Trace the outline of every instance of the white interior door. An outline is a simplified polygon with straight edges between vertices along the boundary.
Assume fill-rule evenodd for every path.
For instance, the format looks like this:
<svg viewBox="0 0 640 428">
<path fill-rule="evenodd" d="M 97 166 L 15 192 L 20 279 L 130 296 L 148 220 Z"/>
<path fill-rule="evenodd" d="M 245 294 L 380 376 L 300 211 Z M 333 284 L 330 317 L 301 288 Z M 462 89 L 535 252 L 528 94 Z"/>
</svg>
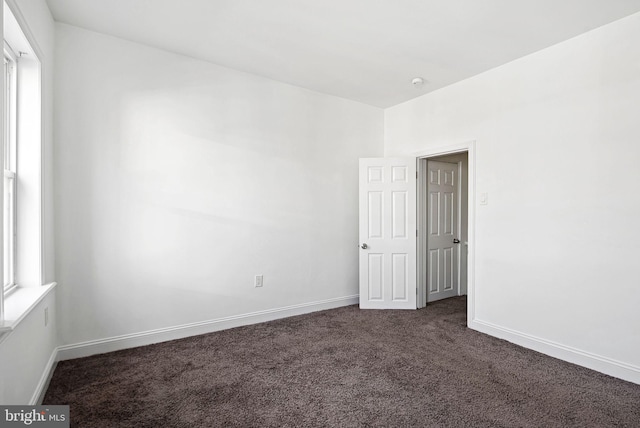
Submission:
<svg viewBox="0 0 640 428">
<path fill-rule="evenodd" d="M 360 160 L 359 175 L 359 220 L 360 254 L 359 258 L 360 308 L 367 309 L 416 309 L 416 265 L 417 259 L 416 236 L 416 158 L 369 158 Z"/>
<path fill-rule="evenodd" d="M 427 302 L 430 302 L 458 295 L 460 247 L 458 227 L 458 165 L 454 163 L 431 161 L 427 161 L 427 168 L 427 286 Z"/>
</svg>

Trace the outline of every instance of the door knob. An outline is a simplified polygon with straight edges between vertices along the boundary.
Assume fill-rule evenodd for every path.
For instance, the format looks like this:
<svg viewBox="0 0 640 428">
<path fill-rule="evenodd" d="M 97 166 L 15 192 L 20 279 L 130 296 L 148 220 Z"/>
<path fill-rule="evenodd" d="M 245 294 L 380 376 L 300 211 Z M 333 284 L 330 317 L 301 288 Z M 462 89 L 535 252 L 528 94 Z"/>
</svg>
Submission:
<svg viewBox="0 0 640 428">
<path fill-rule="evenodd" d="M 459 244 L 460 242 L 460 240 L 456 238 L 454 238 L 453 241 L 454 244 Z"/>
<path fill-rule="evenodd" d="M 367 249 L 368 247 L 366 243 L 363 243 L 361 246 L 362 249 Z"/>
</svg>

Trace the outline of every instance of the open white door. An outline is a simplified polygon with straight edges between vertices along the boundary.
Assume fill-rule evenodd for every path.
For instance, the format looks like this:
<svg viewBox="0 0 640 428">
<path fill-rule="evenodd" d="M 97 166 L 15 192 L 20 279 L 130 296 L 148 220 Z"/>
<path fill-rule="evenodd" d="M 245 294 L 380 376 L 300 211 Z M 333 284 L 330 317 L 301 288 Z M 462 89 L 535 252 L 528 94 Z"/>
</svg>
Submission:
<svg viewBox="0 0 640 428">
<path fill-rule="evenodd" d="M 360 309 L 416 309 L 416 265 L 417 259 L 416 236 L 416 158 L 360 158 L 359 175 L 359 220 L 360 254 L 359 259 Z"/>
<path fill-rule="evenodd" d="M 457 164 L 429 160 L 427 175 L 427 217 L 427 303 L 459 295 L 460 245 L 458 225 L 459 208 L 458 203 L 459 173 Z"/>
</svg>

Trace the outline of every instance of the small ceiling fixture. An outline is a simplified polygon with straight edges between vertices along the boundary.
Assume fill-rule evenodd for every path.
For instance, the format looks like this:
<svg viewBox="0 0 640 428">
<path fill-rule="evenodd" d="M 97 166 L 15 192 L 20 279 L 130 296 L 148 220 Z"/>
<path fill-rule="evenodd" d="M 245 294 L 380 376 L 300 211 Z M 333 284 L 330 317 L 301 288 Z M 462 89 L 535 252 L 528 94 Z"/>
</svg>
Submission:
<svg viewBox="0 0 640 428">
<path fill-rule="evenodd" d="M 426 81 L 422 78 L 420 77 L 416 77 L 412 79 L 412 83 L 414 87 L 421 87 L 425 82 Z"/>
</svg>

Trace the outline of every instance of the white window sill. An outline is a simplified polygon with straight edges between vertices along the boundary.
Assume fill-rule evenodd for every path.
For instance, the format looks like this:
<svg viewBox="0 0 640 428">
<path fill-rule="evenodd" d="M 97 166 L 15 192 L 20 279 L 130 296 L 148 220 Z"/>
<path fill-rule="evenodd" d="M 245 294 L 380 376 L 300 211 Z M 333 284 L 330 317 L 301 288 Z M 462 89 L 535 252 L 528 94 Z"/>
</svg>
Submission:
<svg viewBox="0 0 640 428">
<path fill-rule="evenodd" d="M 35 307 L 48 293 L 56 287 L 57 283 L 53 282 L 42 286 L 30 287 L 18 287 L 4 299 L 4 321 L 0 321 L 0 334 L 13 330 Z"/>
</svg>

